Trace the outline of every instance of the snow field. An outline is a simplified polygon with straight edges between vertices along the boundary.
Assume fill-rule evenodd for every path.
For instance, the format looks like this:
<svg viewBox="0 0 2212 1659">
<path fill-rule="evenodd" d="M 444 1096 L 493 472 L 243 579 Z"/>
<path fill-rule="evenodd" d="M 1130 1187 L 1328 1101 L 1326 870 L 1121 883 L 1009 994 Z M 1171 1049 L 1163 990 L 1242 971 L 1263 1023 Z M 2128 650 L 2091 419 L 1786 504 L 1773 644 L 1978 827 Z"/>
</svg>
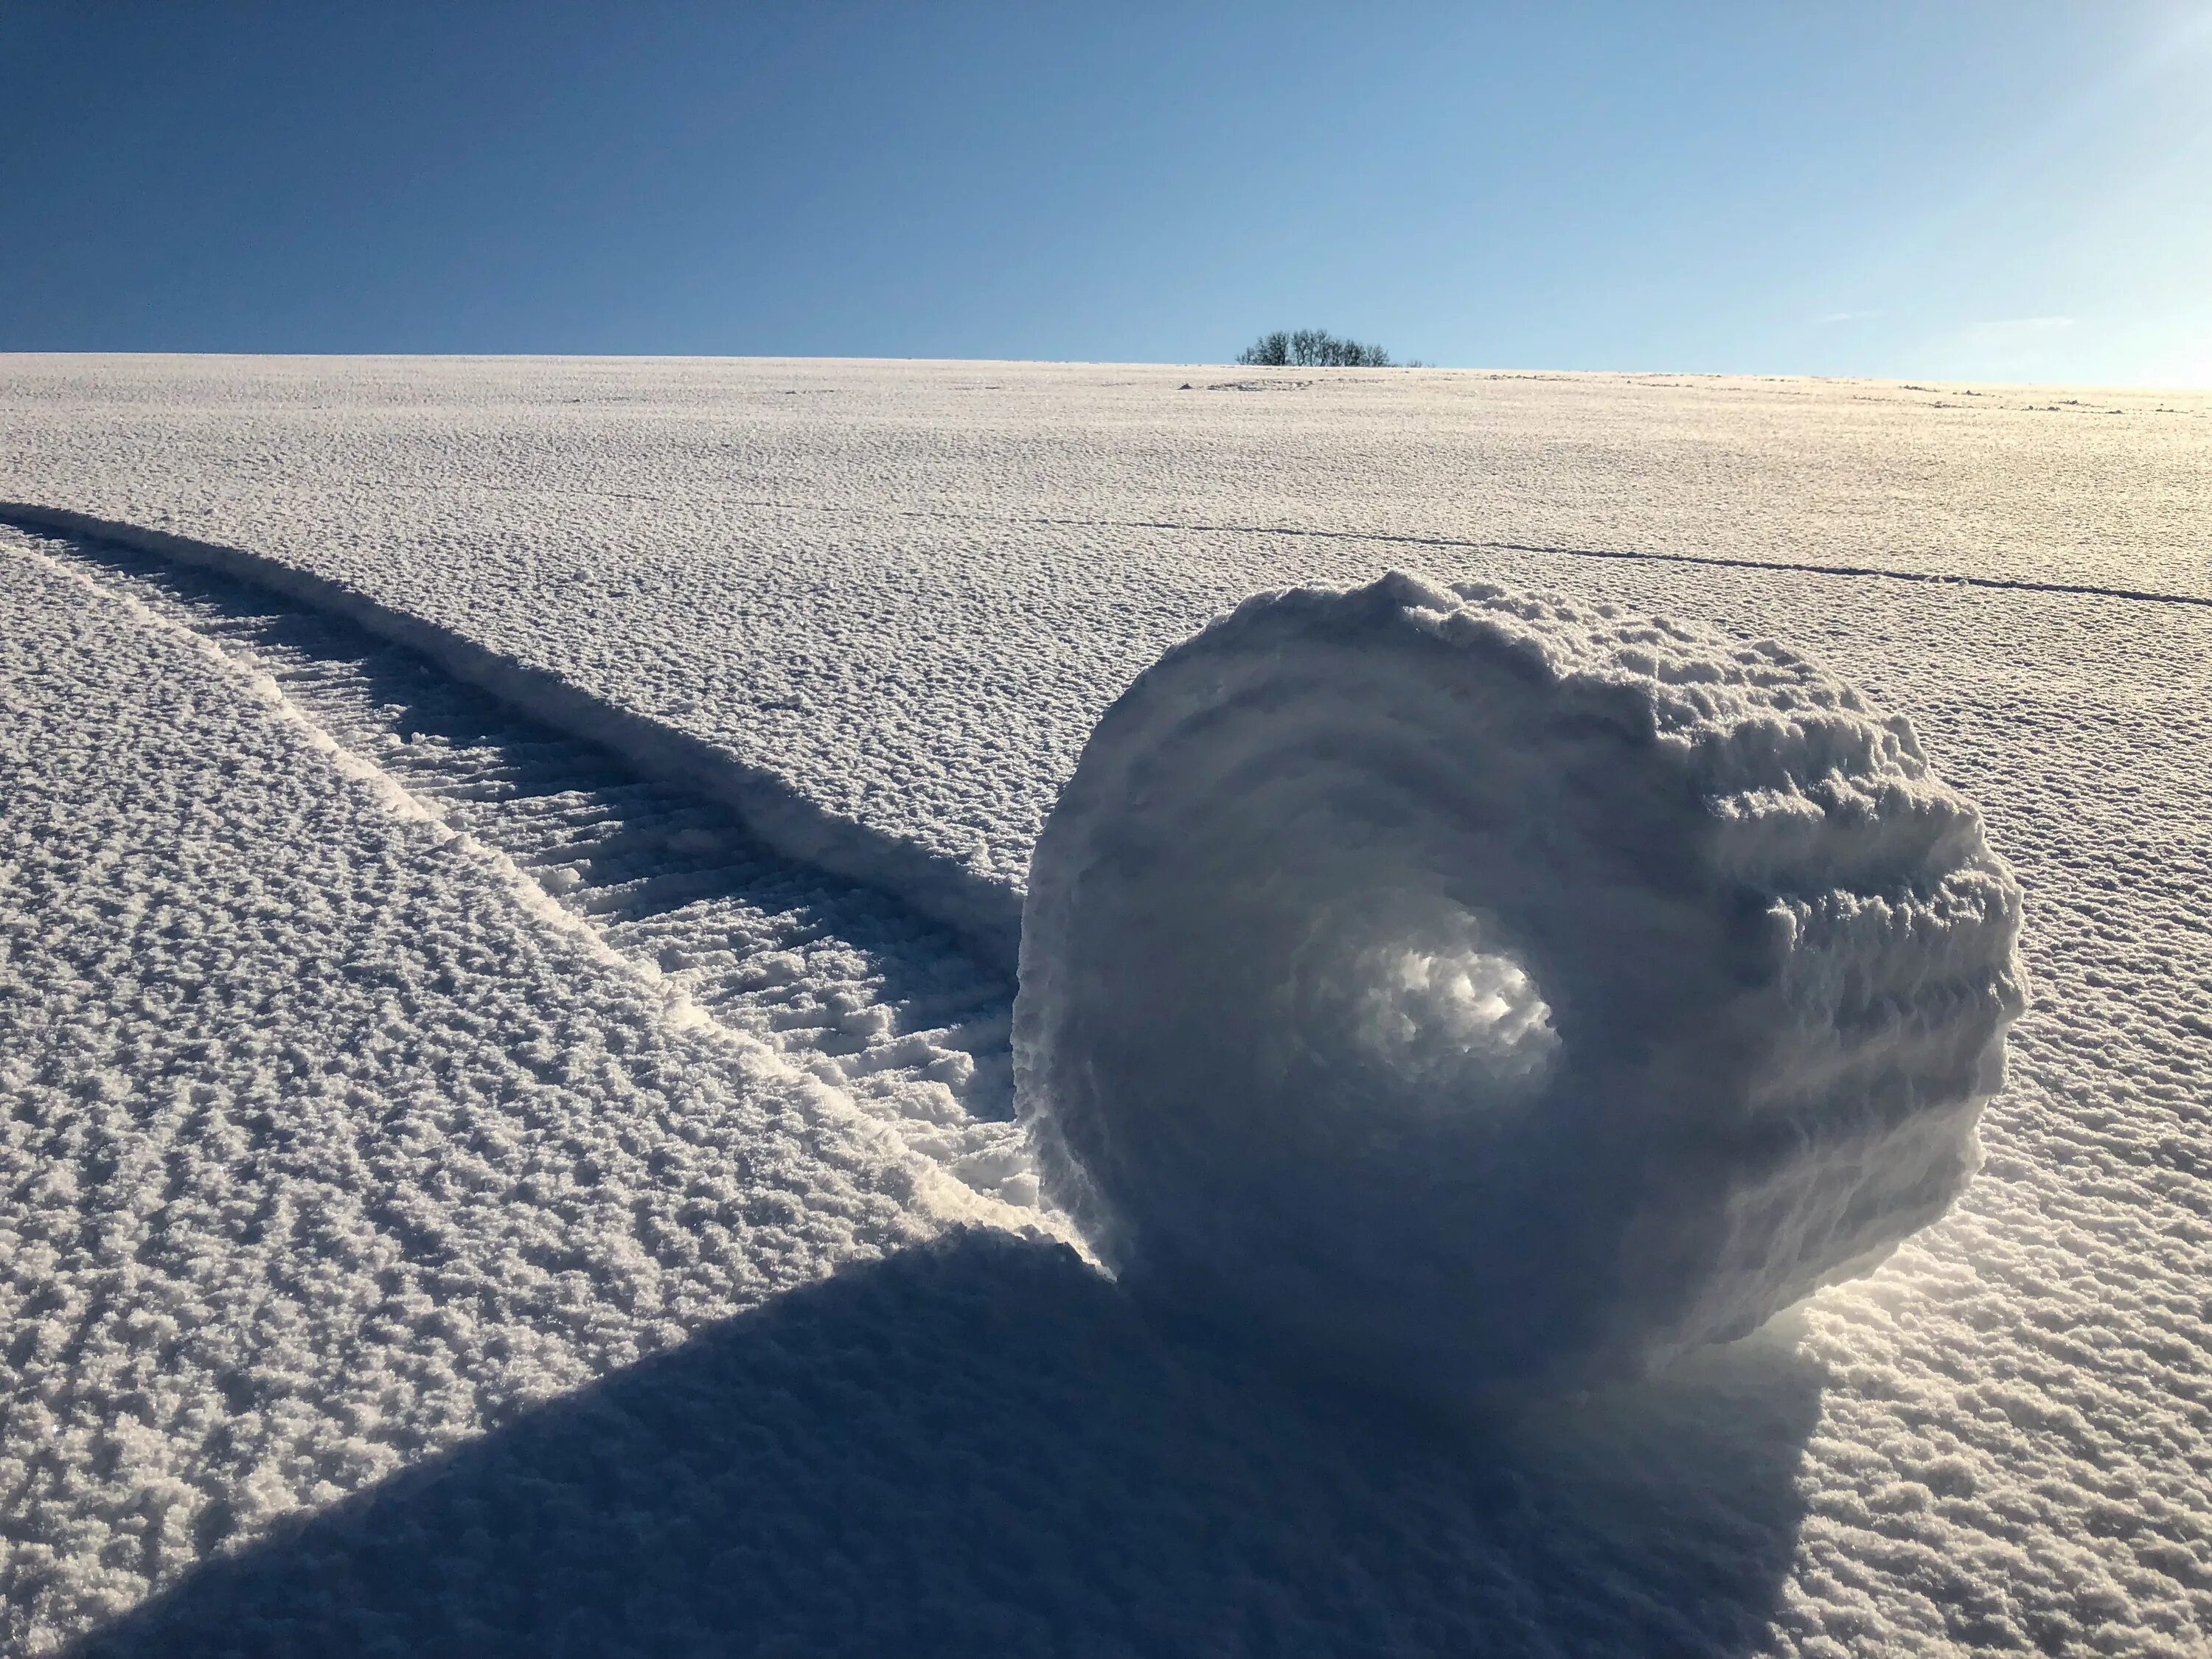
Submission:
<svg viewBox="0 0 2212 1659">
<path fill-rule="evenodd" d="M 217 1562 L 179 1544 L 175 1594 L 108 1628 L 115 1652 L 285 1650 L 224 1638 L 244 1607 L 290 1620 L 293 1650 L 881 1650 L 882 1624 L 925 1606 L 914 1650 L 2197 1654 L 2212 1632 L 2212 592 L 2203 398 L 1632 378 L 1409 376 L 1271 392 L 1178 391 L 1189 369 L 775 364 L 10 360 L 0 391 L 0 497 L 173 533 L 184 558 L 217 543 L 542 676 L 573 696 L 534 712 L 617 709 L 719 768 L 781 781 L 897 894 L 902 872 L 958 867 L 1012 913 L 1038 830 L 1096 721 L 1146 665 L 1221 610 L 1286 583 L 1352 586 L 1391 567 L 1560 592 L 1812 655 L 1908 719 L 2026 891 L 2031 1002 L 2011 1036 L 2007 1090 L 1984 1110 L 1984 1165 L 1945 1220 L 1906 1241 L 1872 1279 L 1822 1291 L 1735 1349 L 1524 1431 L 1444 1436 L 1214 1369 L 1201 1346 L 1155 1340 L 1076 1269 L 907 1249 L 496 1428 L 455 1427 L 470 1448 Z M 120 1608 L 145 1575 L 106 1534 L 80 1529 L 43 1569 L 52 1606 Z M 22 965 L 22 1008 L 131 1011 L 131 978 L 77 970 L 64 934 Z M 71 1142 L 30 1208 L 40 1226 L 77 1237 L 104 1193 L 99 1145 Z M 941 1030 L 987 1066 L 979 1026 L 915 1003 L 888 957 L 859 949 L 894 1030 Z M 93 1506 L 132 1503 L 88 1434 L 46 1476 Z M 298 1272 L 287 1254 L 210 1239 L 207 1273 L 247 1283 Z M 417 986 L 417 1017 L 468 1024 L 504 1001 L 472 974 L 457 1006 Z M 135 1372 L 84 1373 L 82 1421 L 120 1420 Z M 206 1067 L 157 1044 L 115 1068 L 124 1088 Z M 76 1511 L 0 1502 L 11 1550 Z M 18 752 L 33 778 L 82 741 Z"/>
<path fill-rule="evenodd" d="M 627 965 L 532 890 L 504 857 L 455 832 L 200 641 L 76 576 L 34 540 L 10 532 L 1 551 L 5 862 L 0 865 L 0 1049 L 10 1109 L 0 1122 L 0 1300 L 9 1340 L 0 1452 L 9 1527 L 0 1546 L 0 1645 L 32 1652 L 131 1605 L 211 1549 L 260 1536 L 288 1513 L 314 1509 L 840 1263 L 914 1241 L 983 1206 L 961 1199 L 840 1097 Z"/>
<path fill-rule="evenodd" d="M 2023 1006 L 2019 886 L 1987 848 L 1974 811 L 1929 774 L 1911 729 L 1782 648 L 1468 583 L 1445 590 L 1395 574 L 1351 592 L 1309 588 L 1255 597 L 1145 672 L 1102 720 L 1044 831 L 1032 864 L 1014 1028 L 1018 1091 L 1048 1188 L 1127 1282 L 1281 1331 L 1360 1376 L 1450 1401 L 1498 1381 L 1556 1387 L 1644 1376 L 1699 1344 L 1736 1339 L 1824 1284 L 1864 1273 L 1949 1206 L 1979 1160 L 1973 1126 L 2003 1079 L 2003 1033 Z"/>
<path fill-rule="evenodd" d="M 1279 1382 L 1249 1358 L 1163 1337 L 1065 1249 L 1016 1232 L 941 1233 L 968 1214 L 845 1105 L 609 946 L 620 926 L 554 908 L 513 858 L 517 822 L 575 805 L 529 787 L 529 733 L 349 629 L 108 548 L 5 537 L 8 1138 L 3 1149 L 11 1370 L 0 1425 L 8 1646 L 104 1655 L 1054 1650 L 1137 1655 L 1218 1647 L 1402 1652 L 1521 1638 L 1558 1651 L 1735 1642 L 1757 1627 L 1799 1509 L 1787 1474 L 1814 1394 L 1810 1372 L 1780 1346 L 1753 1345 L 1662 1388 L 1437 1437 Z M 1644 1520 L 1660 1492 L 1706 1523 L 1687 1538 Z M 927 929 L 884 957 L 927 965 Z M 630 793 L 643 837 L 666 827 Z M 574 753 L 538 761 L 582 782 Z"/>
<path fill-rule="evenodd" d="M 701 782 L 714 772 L 759 836 L 788 855 L 895 891 L 913 908 L 997 946 L 1011 972 L 1027 854 L 1095 720 L 1141 666 L 1249 593 L 1300 582 L 1352 586 L 1395 565 L 1442 581 L 1476 575 L 1528 586 L 1594 584 L 1657 614 L 1705 618 L 1733 587 L 1833 593 L 1835 579 L 1637 562 L 1638 553 L 2154 590 L 2211 605 L 2212 397 L 1681 377 L 1488 375 L 1450 371 L 1236 377 L 1176 367 L 673 361 L 228 359 L 37 356 L 7 358 L 0 383 L 0 499 L 237 550 L 401 629 L 427 654 L 464 648 L 547 715 L 605 723 L 608 739 Z"/>
<path fill-rule="evenodd" d="M 919 1152 L 992 1200 L 1034 1207 L 1034 1178 L 1012 1119 L 1006 986 L 949 938 L 892 901 L 771 854 L 746 835 L 718 800 L 645 782 L 620 756 L 560 734 L 345 621 L 215 572 L 147 556 L 111 542 L 50 542 L 46 554 L 129 592 L 278 687 L 288 705 L 446 825 L 510 859 L 530 883 L 620 956 L 722 1024 L 760 1040 L 880 1117 Z"/>
</svg>

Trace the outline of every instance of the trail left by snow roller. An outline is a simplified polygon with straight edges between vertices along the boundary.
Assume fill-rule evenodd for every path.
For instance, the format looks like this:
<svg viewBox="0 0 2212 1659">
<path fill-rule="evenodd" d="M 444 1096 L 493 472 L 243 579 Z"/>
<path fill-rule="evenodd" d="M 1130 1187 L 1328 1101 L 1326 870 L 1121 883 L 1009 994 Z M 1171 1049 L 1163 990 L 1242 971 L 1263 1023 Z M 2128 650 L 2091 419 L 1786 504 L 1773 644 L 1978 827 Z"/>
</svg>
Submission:
<svg viewBox="0 0 2212 1659">
<path fill-rule="evenodd" d="M 1396 573 L 1356 590 L 1261 594 L 1164 656 L 1103 717 L 1041 837 L 1030 874 L 1014 1030 L 1018 1097 L 1047 1188 L 1126 1284 L 1259 1328 L 1373 1381 L 1447 1400 L 1499 1385 L 1567 1387 L 1645 1373 L 1694 1345 L 1737 1337 L 1819 1286 L 1863 1273 L 1948 1207 L 1977 1165 L 1976 1119 L 2003 1079 L 2003 1034 L 2023 1005 L 2019 890 L 1969 804 L 1934 776 L 1909 726 L 1781 647 L 1473 583 L 1444 589 Z"/>
</svg>

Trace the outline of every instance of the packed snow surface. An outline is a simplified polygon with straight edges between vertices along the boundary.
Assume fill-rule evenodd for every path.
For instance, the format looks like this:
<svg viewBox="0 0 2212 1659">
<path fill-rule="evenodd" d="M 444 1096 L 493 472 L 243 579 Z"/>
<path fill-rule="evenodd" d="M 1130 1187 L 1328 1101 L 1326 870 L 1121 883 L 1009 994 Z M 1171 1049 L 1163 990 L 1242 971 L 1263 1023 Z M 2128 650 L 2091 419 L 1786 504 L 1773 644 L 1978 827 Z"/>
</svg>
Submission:
<svg viewBox="0 0 2212 1659">
<path fill-rule="evenodd" d="M 842 1097 L 619 960 L 556 912 L 500 854 L 453 829 L 296 714 L 271 679 L 252 678 L 135 602 L 105 594 L 15 537 L 0 568 L 0 1294 L 9 1356 L 0 1401 L 0 1488 L 8 1504 L 0 1646 L 31 1650 L 132 1602 L 204 1552 L 330 1500 L 844 1261 L 929 1236 L 949 1213 L 927 1196 L 935 1175 Z"/>
<path fill-rule="evenodd" d="M 1759 564 L 2008 582 L 2016 595 L 2072 584 L 2212 600 L 2212 396 L 1748 379 L 1487 374 L 1447 371 L 1231 375 L 1218 368 L 792 362 L 226 359 L 11 356 L 0 368 L 0 497 L 259 556 L 258 574 L 368 613 L 451 667 L 548 708 L 730 802 L 774 845 L 817 866 L 888 885 L 1012 963 L 1028 851 L 1097 716 L 1136 671 L 1230 604 L 1291 581 L 1356 582 L 1393 565 L 1446 580 L 1473 574 L 1556 586 L 1561 563 L 1656 609 L 1705 616 L 1741 590 L 1781 597 L 1802 581 Z M 1787 635 L 1805 608 L 1785 600 L 1776 620 L 1730 610 L 1731 623 Z M 1908 591 L 1883 608 L 1923 609 Z"/>
<path fill-rule="evenodd" d="M 1053 1195 L 1079 1217 L 1124 1279 L 1290 1333 L 1343 1368 L 1451 1400 L 1488 1381 L 1569 1382 L 1645 1375 L 1697 1344 L 1739 1338 L 1822 1284 L 1865 1271 L 1948 1206 L 1978 1161 L 1975 1121 L 2003 1079 L 2002 1033 L 2022 1007 L 2018 885 L 1985 847 L 1978 815 L 1930 775 L 1910 728 L 1779 647 L 1465 583 L 1446 590 L 1395 574 L 1350 592 L 1308 588 L 1255 598 L 1146 671 L 1101 720 L 1032 860 L 1013 1035 L 1017 1087 Z"/>
<path fill-rule="evenodd" d="M 77 532 L 3 545 L 0 1145 L 9 1348 L 0 1358 L 0 1645 L 40 1652 L 88 1630 L 116 1653 L 691 1651 L 2202 1653 L 2212 1620 L 2212 398 L 2071 389 L 1408 372 L 1279 376 L 1184 367 L 58 358 L 0 359 L 0 516 L 78 514 Z M 1495 1420 L 1402 1418 L 1148 1320 L 1050 1237 L 1010 1114 L 1006 1030 L 1022 890 L 1037 836 L 1100 716 L 1160 654 L 1256 591 L 1364 583 L 1395 566 L 1435 585 L 1493 581 L 1808 653 L 1911 725 L 2021 883 L 2030 999 L 1980 1128 L 1985 1163 L 1949 1212 L 1881 1266 L 1648 1382 Z M 1398 975 L 1407 1012 L 1506 1005 L 1498 1034 L 1568 1041 L 1552 984 L 1480 941 Z M 343 1244 L 306 1231 L 310 1194 L 359 1206 Z M 202 1087 L 258 1115 L 194 1117 Z"/>
</svg>

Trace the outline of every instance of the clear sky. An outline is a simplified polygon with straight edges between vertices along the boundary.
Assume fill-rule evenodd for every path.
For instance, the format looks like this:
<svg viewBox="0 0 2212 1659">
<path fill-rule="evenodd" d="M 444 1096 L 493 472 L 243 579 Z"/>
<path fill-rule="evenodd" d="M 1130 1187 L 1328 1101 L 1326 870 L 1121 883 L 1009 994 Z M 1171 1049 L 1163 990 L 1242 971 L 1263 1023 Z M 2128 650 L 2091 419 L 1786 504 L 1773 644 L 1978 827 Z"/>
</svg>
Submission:
<svg viewBox="0 0 2212 1659">
<path fill-rule="evenodd" d="M 2212 385 L 2212 0 L 1917 0 L 1912 3 L 930 5 L 295 0 L 280 4 L 0 0 L 0 349 L 774 354 L 1220 361 L 1265 327 L 1319 325 L 1449 364 Z"/>
</svg>

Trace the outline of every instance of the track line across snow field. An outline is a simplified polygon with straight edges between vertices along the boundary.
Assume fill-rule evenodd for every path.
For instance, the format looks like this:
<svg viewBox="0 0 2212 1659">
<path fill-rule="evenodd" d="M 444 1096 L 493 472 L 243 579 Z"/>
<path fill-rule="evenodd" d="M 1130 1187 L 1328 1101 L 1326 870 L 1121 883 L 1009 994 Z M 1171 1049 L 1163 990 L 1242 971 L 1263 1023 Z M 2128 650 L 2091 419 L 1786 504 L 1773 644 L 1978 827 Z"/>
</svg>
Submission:
<svg viewBox="0 0 2212 1659">
<path fill-rule="evenodd" d="M 803 1018 L 778 1031 L 774 991 L 655 965 L 687 879 L 752 901 L 806 963 L 832 917 L 915 981 L 925 936 L 861 895 L 707 848 L 696 803 L 644 800 L 634 781 L 329 620 L 101 548 L 0 533 L 0 962 L 13 994 L 0 997 L 0 1293 L 9 1312 L 0 1407 L 0 1651 L 112 1656 L 738 1652 L 1685 1651 L 1747 1638 L 1770 1615 L 1803 1507 L 1792 1474 L 1818 1407 L 1819 1365 L 1772 1340 L 1715 1352 L 1658 1387 L 1447 1429 L 1285 1380 L 1248 1355 L 1152 1323 L 1042 1229 L 941 1179 L 864 1106 L 871 1054 Z M 840 1089 L 803 1074 L 816 1050 L 839 1060 Z"/>
<path fill-rule="evenodd" d="M 940 927 L 884 895 L 794 863 L 760 846 L 713 796 L 684 793 L 637 775 L 620 751 L 586 744 L 506 707 L 413 651 L 375 637 L 354 623 L 212 570 L 152 556 L 118 542 L 72 537 L 47 542 L 45 556 L 167 624 L 181 628 L 260 680 L 345 763 L 380 782 L 401 810 L 433 817 L 508 860 L 530 898 L 683 999 L 689 1013 L 757 1041 L 842 1092 L 985 1199 L 1033 1217 L 1037 1188 L 1012 1115 L 1007 1006 L 1012 988 Z"/>
<path fill-rule="evenodd" d="M 2069 595 L 2212 608 L 2212 596 L 2106 586 L 1818 562 L 1771 560 L 1626 548 L 1602 548 L 1404 532 L 1247 522 L 1158 519 L 979 514 L 938 508 L 845 507 L 832 503 L 738 497 L 729 506 L 784 513 L 812 513 L 864 519 L 908 519 L 967 525 L 1066 529 L 1164 531 L 1208 534 L 1247 535 L 1592 560 L 1649 562 L 1971 587 L 1998 591 Z M 53 524 L 81 516 L 31 504 L 0 502 L 0 520 L 13 515 L 26 522 Z M 651 495 L 592 492 L 612 499 L 653 501 Z"/>
<path fill-rule="evenodd" d="M 2212 751 L 2201 410 L 2096 424 L 2051 414 L 1931 415 L 1851 386 L 1663 392 L 1563 383 L 1532 402 L 1446 377 L 1369 409 L 1355 395 L 1213 400 L 1097 386 L 1097 371 L 1028 371 L 1023 398 L 969 392 L 946 366 L 14 361 L 4 496 L 71 505 L 137 551 L 66 550 L 111 592 L 147 596 L 214 562 L 245 584 L 191 624 L 264 660 L 327 617 L 426 658 L 468 720 L 532 732 L 481 745 L 371 687 L 325 693 L 347 649 L 307 650 L 285 693 L 434 810 L 508 836 L 536 883 L 633 954 L 773 1032 L 778 994 L 655 928 L 720 855 L 684 834 L 729 811 L 837 904 L 862 881 L 964 933 L 1002 1000 L 1030 848 L 1102 711 L 1160 653 L 1251 592 L 1299 583 L 1353 586 L 1398 562 L 1435 580 L 1479 577 L 1791 643 L 1914 722 L 1942 775 L 1976 801 L 2027 890 L 2033 1006 L 2012 1034 L 2012 1084 L 1983 1118 L 1987 1161 L 1954 1211 L 1869 1279 L 1802 1303 L 1763 1348 L 1712 1351 L 1697 1377 L 1559 1408 L 1535 1425 L 1414 1426 L 1164 1340 L 1100 1278 L 1001 1232 L 838 1267 L 830 1284 L 724 1305 L 678 1350 L 638 1364 L 643 1316 L 589 1300 L 617 1364 L 512 1431 L 479 1413 L 451 1462 L 395 1476 L 232 1557 L 187 1560 L 177 1589 L 97 1638 L 100 1653 L 229 1652 L 240 1612 L 280 1620 L 294 1650 L 741 1650 L 1393 1651 L 2201 1654 L 2212 1624 L 2212 1170 L 2205 1160 L 2212 974 L 2212 860 L 2201 803 Z M 963 1109 L 995 1130 L 988 1042 L 900 951 L 823 978 L 783 1052 L 828 1055 L 865 1105 L 872 1012 L 976 1063 Z M 19 905 L 33 991 L 0 1015 L 147 1031 L 129 963 L 116 986 L 71 976 L 118 928 L 33 893 Z M 250 922 L 349 945 L 365 908 L 238 916 L 236 859 L 202 876 L 142 838 L 109 884 L 157 866 L 214 936 Z M 60 646 L 32 669 L 109 700 L 51 716 L 60 757 L 161 720 L 162 690 Z M 615 771 L 597 800 L 625 828 L 564 868 L 569 759 L 504 797 L 538 738 Z M 33 1219 L 106 1238 L 110 1167 L 94 1143 L 57 1156 Z M 113 1449 L 81 1437 L 49 1454 L 52 1480 L 110 1493 L 121 1531 L 167 1491 L 103 1474 Z M 87 867 L 111 854 L 72 815 L 69 775 L 27 750 L 28 786 L 60 803 L 39 855 Z M 360 1117 L 368 1154 L 443 1170 L 508 1154 Z M 56 1574 L 119 1613 L 144 1588 L 77 1533 L 55 1547 Z M 617 1110 L 526 1127 L 517 1157 L 557 1163 L 569 1134 L 616 1145 L 641 1118 Z M 231 1085 L 222 1054 L 119 1072 L 166 1118 L 171 1090 Z M 458 1019 L 395 1037 L 378 1063 L 411 1079 L 464 1042 Z M 913 1052 L 875 1103 L 904 1137 L 925 1133 L 898 1091 L 961 1092 Z M 547 1300 L 520 1303 L 501 1331 L 550 1344 L 583 1320 Z M 95 1137 L 126 1115 L 89 1073 L 64 1107 Z M 557 1013 L 575 998 L 518 951 L 507 977 Z M 179 726 L 196 791 L 252 816 Z M 498 1389 L 503 1359 L 484 1348 L 455 1361 L 453 1387 Z M 223 1273 L 320 1272 L 315 1261 L 214 1253 Z M 210 1434 L 261 1433 L 268 1407 L 216 1404 Z M 615 1197 L 673 1209 L 688 1196 L 656 1170 Z M 304 1126 L 342 1119 L 317 1077 L 296 1096 Z M 58 1386 L 118 1397 L 106 1376 L 49 1359 Z M 724 1109 L 710 1089 L 667 1112 L 686 1132 Z M 728 1170 L 782 1145 L 773 1133 L 717 1154 Z M 412 1249 L 412 1210 L 368 1242 Z M 884 934 L 823 923 L 864 957 Z M 538 1063 L 486 1040 L 485 1066 Z M 286 1396 L 350 1412 L 349 1390 Z M 125 1296 L 109 1324 L 162 1310 Z"/>
<path fill-rule="evenodd" d="M 0 501 L 0 524 L 100 542 L 243 582 L 263 592 L 348 623 L 364 634 L 427 659 L 450 677 L 572 738 L 620 757 L 632 775 L 731 807 L 760 842 L 800 864 L 898 896 L 908 908 L 963 934 L 979 955 L 1011 976 L 1019 941 L 1020 895 L 921 846 L 825 811 L 781 779 L 690 734 L 642 717 L 544 671 L 496 653 L 448 629 L 390 606 L 337 581 L 252 551 L 59 509 Z"/>
</svg>

